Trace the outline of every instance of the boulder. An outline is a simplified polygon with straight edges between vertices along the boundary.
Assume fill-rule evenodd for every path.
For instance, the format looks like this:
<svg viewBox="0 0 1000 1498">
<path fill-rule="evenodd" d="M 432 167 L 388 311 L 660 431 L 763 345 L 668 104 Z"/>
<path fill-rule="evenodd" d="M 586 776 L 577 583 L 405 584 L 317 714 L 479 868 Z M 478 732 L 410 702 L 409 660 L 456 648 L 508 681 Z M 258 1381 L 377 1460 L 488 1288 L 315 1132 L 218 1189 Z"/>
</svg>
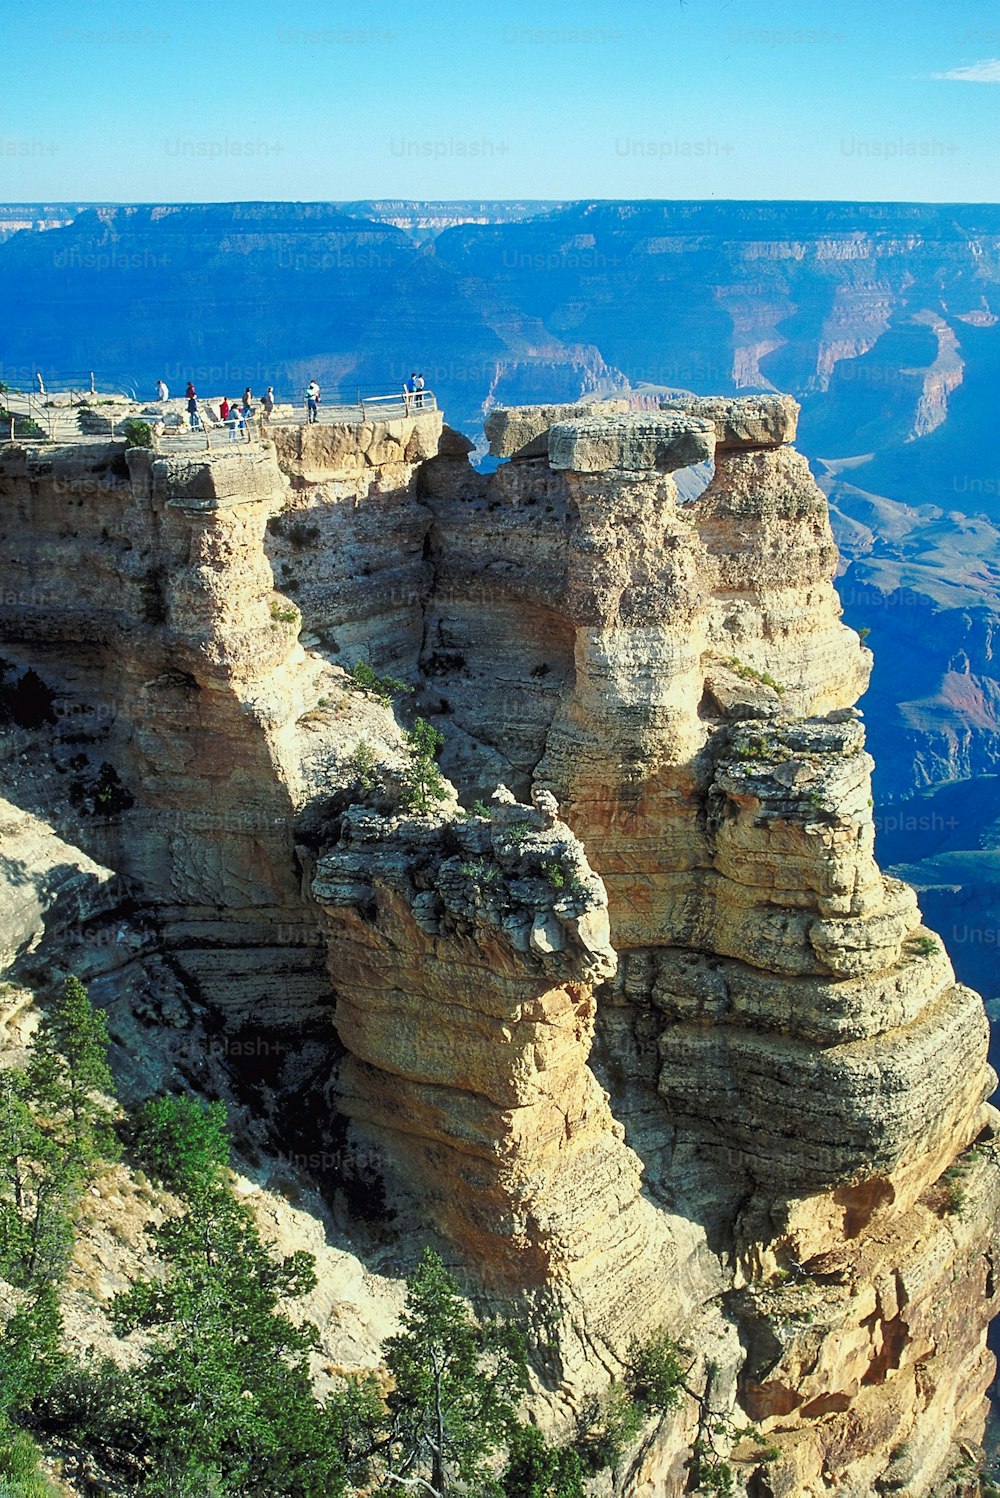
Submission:
<svg viewBox="0 0 1000 1498">
<path fill-rule="evenodd" d="M 549 462 L 553 469 L 589 473 L 613 470 L 669 472 L 711 459 L 715 445 L 715 429 L 712 421 L 678 414 L 631 413 L 558 422 L 550 429 L 548 440 Z"/>
<path fill-rule="evenodd" d="M 490 443 L 490 455 L 499 458 L 546 457 L 548 450 L 548 431 L 554 423 L 586 416 L 624 414 L 629 411 L 629 403 L 622 398 L 574 405 L 545 405 L 514 407 L 495 406 L 488 414 L 484 424 L 485 434 Z"/>
<path fill-rule="evenodd" d="M 764 394 L 736 398 L 688 396 L 666 400 L 661 407 L 664 412 L 681 413 L 713 422 L 716 429 L 717 446 L 722 451 L 761 447 L 774 447 L 794 442 L 800 406 L 792 397 L 778 394 Z"/>
</svg>

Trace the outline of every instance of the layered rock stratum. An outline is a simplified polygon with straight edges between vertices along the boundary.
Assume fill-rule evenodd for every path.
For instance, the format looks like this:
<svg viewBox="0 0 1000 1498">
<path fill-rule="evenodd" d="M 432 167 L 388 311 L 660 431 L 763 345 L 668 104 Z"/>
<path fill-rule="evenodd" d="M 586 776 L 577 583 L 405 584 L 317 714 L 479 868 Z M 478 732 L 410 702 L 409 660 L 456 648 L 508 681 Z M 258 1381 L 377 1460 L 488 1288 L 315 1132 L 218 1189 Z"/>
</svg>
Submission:
<svg viewBox="0 0 1000 1498">
<path fill-rule="evenodd" d="M 476 1305 L 516 1312 L 530 1327 L 536 1417 L 563 1435 L 627 1364 L 633 1344 L 666 1327 L 686 1348 L 686 1396 L 677 1411 L 646 1428 L 612 1481 L 615 1493 L 681 1495 L 694 1441 L 716 1441 L 751 1498 L 971 1494 L 993 1363 L 984 1341 L 997 1298 L 992 1245 L 1000 1197 L 985 1013 L 922 921 L 913 891 L 877 868 L 868 757 L 858 709 L 872 655 L 841 621 L 827 503 L 795 447 L 795 402 L 685 397 L 661 413 L 606 406 L 516 409 L 490 418 L 497 471 L 473 471 L 467 442 L 427 410 L 394 421 L 271 429 L 270 440 L 204 455 L 128 450 L 109 440 L 0 448 L 1 629 L 9 671 L 38 673 L 52 701 L 8 746 L 11 802 L 2 845 L 12 914 L 1 935 L 16 972 L 52 958 L 70 965 L 94 923 L 139 913 L 147 955 L 230 1029 L 325 1037 L 324 1106 L 346 1145 L 376 1167 L 388 1212 L 445 1242 Z M 445 798 L 423 815 L 403 804 L 414 712 L 442 730 Z M 360 661 L 413 690 L 366 690 L 349 669 Z M 713 476 L 697 500 L 680 501 L 684 470 L 709 463 Z M 130 961 L 129 991 L 148 1020 L 149 998 Z M 778 1453 L 765 1461 L 751 1425 Z"/>
</svg>

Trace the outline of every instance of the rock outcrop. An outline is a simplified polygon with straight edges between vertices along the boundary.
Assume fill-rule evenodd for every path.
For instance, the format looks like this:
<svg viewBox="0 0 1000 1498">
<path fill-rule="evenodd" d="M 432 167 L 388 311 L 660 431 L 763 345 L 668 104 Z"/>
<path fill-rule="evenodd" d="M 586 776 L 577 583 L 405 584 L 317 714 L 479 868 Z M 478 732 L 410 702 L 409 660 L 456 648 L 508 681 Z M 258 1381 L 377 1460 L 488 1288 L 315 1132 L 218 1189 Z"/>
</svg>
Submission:
<svg viewBox="0 0 1000 1498">
<path fill-rule="evenodd" d="M 143 454 L 95 439 L 70 449 L 8 447 L 0 453 L 4 564 L 18 584 L 0 619 L 12 668 L 33 667 L 54 695 L 36 731 L 55 763 L 29 763 L 10 833 L 40 870 L 65 836 L 87 851 L 86 890 L 121 875 L 187 977 L 216 1011 L 287 1028 L 333 1021 L 344 1055 L 331 1084 L 335 1104 L 394 1192 L 450 1243 L 486 1305 L 515 1305 L 531 1317 L 539 1409 L 562 1430 L 627 1362 L 632 1341 L 667 1326 L 692 1350 L 684 1405 L 644 1438 L 616 1479 L 619 1493 L 682 1494 L 693 1439 L 732 1444 L 752 1419 L 779 1453 L 766 1463 L 751 1440 L 734 1447 L 741 1490 L 765 1498 L 940 1492 L 958 1443 L 979 1440 L 992 1365 L 984 1335 L 997 1298 L 991 1253 L 1000 1190 L 982 1002 L 958 984 L 911 891 L 876 866 L 868 757 L 858 710 L 872 656 L 840 619 L 827 505 L 792 442 L 798 408 L 784 397 L 676 400 L 662 413 L 589 406 L 492 413 L 494 449 L 510 459 L 488 477 L 469 468 L 466 443 L 427 411 L 394 423 L 273 429 L 272 442 L 190 460 Z M 414 714 L 445 734 L 438 810 L 417 815 L 412 796 Z M 710 460 L 713 477 L 696 500 L 682 503 L 673 472 Z M 26 886 L 8 945 L 24 946 L 36 898 Z M 76 744 L 67 730 L 81 701 L 102 708 Z"/>
<path fill-rule="evenodd" d="M 355 809 L 344 816 L 339 842 L 317 861 L 312 892 L 325 912 L 332 974 L 338 988 L 337 1029 L 351 1056 L 340 1075 L 344 1111 L 380 1141 L 440 1232 L 465 1253 L 494 1291 L 584 1305 L 579 1337 L 620 1348 L 623 1313 L 639 1332 L 646 1316 L 665 1316 L 669 1305 L 669 1245 L 654 1259 L 648 1243 L 666 1238 L 640 1193 L 641 1167 L 610 1112 L 607 1096 L 587 1066 L 595 1014 L 594 987 L 615 972 L 604 891 L 567 826 L 544 827 L 539 812 L 516 803 L 471 821 L 383 818 Z M 635 1310 L 622 1304 L 639 1291 Z"/>
</svg>

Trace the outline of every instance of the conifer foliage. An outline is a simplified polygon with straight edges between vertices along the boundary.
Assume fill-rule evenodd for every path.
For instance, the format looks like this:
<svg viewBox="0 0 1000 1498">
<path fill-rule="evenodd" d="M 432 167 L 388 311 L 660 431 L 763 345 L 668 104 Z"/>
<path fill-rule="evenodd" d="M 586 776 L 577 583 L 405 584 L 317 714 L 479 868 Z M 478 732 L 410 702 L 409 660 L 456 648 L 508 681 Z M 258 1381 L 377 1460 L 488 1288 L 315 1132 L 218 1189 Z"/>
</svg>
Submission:
<svg viewBox="0 0 1000 1498">
<path fill-rule="evenodd" d="M 409 1280 L 400 1330 L 383 1344 L 383 1373 L 348 1377 L 321 1395 L 313 1378 L 320 1333 L 300 1309 L 316 1282 L 314 1259 L 303 1251 L 280 1257 L 262 1242 L 251 1211 L 232 1191 L 225 1109 L 185 1095 L 151 1098 L 124 1124 L 113 1103 L 106 1024 L 77 978 L 68 978 L 38 1028 L 24 1067 L 0 1069 L 0 1273 L 16 1303 L 0 1333 L 0 1498 L 52 1498 L 32 1434 L 73 1452 L 99 1488 L 151 1498 L 351 1498 L 356 1495 L 419 1493 L 438 1498 L 582 1498 L 584 1475 L 596 1467 L 594 1441 L 557 1449 L 518 1416 L 529 1383 L 523 1338 L 511 1322 L 475 1319 L 441 1258 L 428 1248 Z M 146 1230 L 155 1265 L 109 1304 L 110 1323 L 131 1345 L 127 1367 L 93 1355 L 72 1357 L 62 1345 L 59 1294 L 74 1240 L 75 1214 L 84 1187 L 103 1164 L 118 1157 L 116 1119 L 134 1159 L 165 1189 L 156 1223 Z M 644 1406 L 671 1407 L 679 1374 L 672 1343 L 646 1351 L 636 1368 L 636 1391 Z"/>
<path fill-rule="evenodd" d="M 469 1494 L 487 1490 L 490 1480 L 490 1458 L 507 1443 L 517 1426 L 517 1405 L 528 1384 L 523 1340 L 513 1327 L 499 1320 L 476 1326 L 460 1297 L 457 1285 L 437 1254 L 427 1248 L 415 1274 L 410 1278 L 402 1331 L 385 1343 L 385 1361 L 396 1385 L 390 1395 L 389 1478 L 404 1479 L 414 1472 L 426 1474 L 432 1491 L 441 1498 L 456 1491 Z"/>
<path fill-rule="evenodd" d="M 73 1218 L 81 1192 L 102 1158 L 115 1157 L 116 1141 L 106 1096 L 112 1082 L 106 1061 L 108 1040 L 104 1015 L 92 1008 L 84 985 L 70 976 L 56 995 L 31 1044 L 26 1067 L 0 1070 L 0 1276 L 19 1292 L 17 1305 L 0 1334 L 0 1493 L 5 1498 L 30 1498 L 56 1492 L 38 1470 L 38 1450 L 16 1423 L 35 1402 L 46 1397 L 67 1363 L 59 1347 L 62 1328 L 57 1294 L 73 1244 Z"/>
</svg>

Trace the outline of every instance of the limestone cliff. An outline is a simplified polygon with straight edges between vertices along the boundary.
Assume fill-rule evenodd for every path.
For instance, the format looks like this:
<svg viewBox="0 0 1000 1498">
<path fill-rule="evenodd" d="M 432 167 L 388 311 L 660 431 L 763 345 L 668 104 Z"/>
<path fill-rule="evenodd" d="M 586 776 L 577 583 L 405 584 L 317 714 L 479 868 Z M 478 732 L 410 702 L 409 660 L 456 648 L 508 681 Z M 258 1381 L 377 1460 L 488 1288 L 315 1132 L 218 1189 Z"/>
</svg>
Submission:
<svg viewBox="0 0 1000 1498">
<path fill-rule="evenodd" d="M 601 406 L 494 411 L 489 432 L 501 466 L 488 478 L 468 466 L 468 444 L 427 411 L 396 422 L 272 430 L 272 442 L 192 459 L 129 451 L 110 443 L 0 450 L 4 657 L 49 684 L 53 710 L 25 746 L 10 837 L 41 867 L 64 839 L 122 879 L 185 980 L 230 1024 L 335 1028 L 342 1051 L 325 1096 L 358 1149 L 379 1163 L 388 1199 L 446 1238 L 481 1304 L 516 1307 L 531 1320 L 536 1408 L 561 1431 L 627 1362 L 631 1341 L 666 1326 L 690 1349 L 689 1398 L 641 1440 L 614 1481 L 617 1493 L 682 1494 L 691 1442 L 717 1425 L 753 1498 L 974 1492 L 948 1479 L 961 1443 L 979 1441 L 992 1367 L 984 1332 L 997 1300 L 991 1242 L 1000 1196 L 982 1002 L 955 981 L 942 944 L 923 929 L 914 894 L 874 864 L 870 769 L 857 708 L 872 657 L 840 619 L 827 505 L 794 447 L 795 402 L 770 398 L 677 400 L 660 413 Z M 455 785 L 432 815 L 406 810 L 407 724 L 417 711 L 445 733 L 442 767 Z M 358 661 L 401 679 L 395 708 L 346 672 Z M 682 503 L 674 473 L 710 462 L 713 477 L 696 500 Z M 38 898 L 22 891 L 7 945 L 23 952 Z M 752 1420 L 779 1451 L 771 1462 L 738 1433 Z M 92 784 L 114 814 L 80 816 Z M 111 798 L 107 762 L 126 792 Z"/>
</svg>

